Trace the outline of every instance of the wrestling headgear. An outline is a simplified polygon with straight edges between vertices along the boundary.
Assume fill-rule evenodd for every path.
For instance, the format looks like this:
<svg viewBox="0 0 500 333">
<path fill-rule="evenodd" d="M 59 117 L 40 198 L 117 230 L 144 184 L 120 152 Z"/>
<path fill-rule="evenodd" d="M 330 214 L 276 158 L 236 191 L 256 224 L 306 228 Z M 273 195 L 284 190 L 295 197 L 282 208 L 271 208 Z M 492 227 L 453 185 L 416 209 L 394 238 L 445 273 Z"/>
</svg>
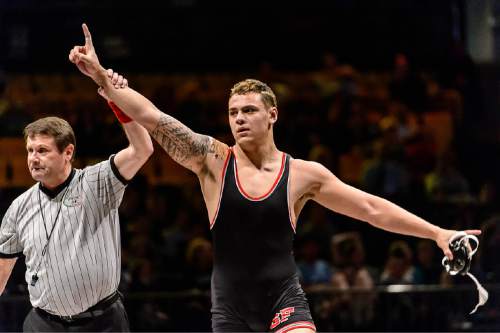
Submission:
<svg viewBox="0 0 500 333">
<path fill-rule="evenodd" d="M 476 253 L 479 245 L 479 241 L 477 237 L 473 235 L 469 235 L 464 232 L 458 232 L 452 236 L 449 241 L 449 247 L 453 255 L 453 259 L 449 260 L 446 256 L 442 260 L 442 264 L 450 275 L 457 275 L 457 274 L 469 276 L 475 283 L 479 294 L 479 300 L 475 308 L 469 313 L 471 314 L 475 312 L 479 306 L 484 305 L 488 298 L 488 293 L 477 280 L 469 271 L 473 255 Z M 471 239 L 473 244 L 471 246 Z"/>
</svg>

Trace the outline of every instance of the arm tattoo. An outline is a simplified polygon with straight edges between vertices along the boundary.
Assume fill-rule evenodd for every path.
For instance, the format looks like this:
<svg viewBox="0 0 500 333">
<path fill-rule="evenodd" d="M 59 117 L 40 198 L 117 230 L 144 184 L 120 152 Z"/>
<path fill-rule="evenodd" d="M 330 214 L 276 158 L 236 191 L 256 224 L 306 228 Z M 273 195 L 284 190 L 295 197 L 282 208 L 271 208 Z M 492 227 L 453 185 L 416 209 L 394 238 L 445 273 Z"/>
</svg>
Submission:
<svg viewBox="0 0 500 333">
<path fill-rule="evenodd" d="M 212 139 L 211 142 L 208 153 L 213 154 L 214 154 L 215 159 L 222 160 L 224 160 L 225 155 L 227 152 L 227 146 L 224 144 L 215 139 Z"/>
<path fill-rule="evenodd" d="M 179 163 L 183 164 L 194 158 L 199 157 L 203 158 L 210 150 L 210 138 L 211 137 L 195 133 L 190 129 L 174 118 L 165 114 L 162 114 L 156 127 L 151 133 L 152 136 L 172 158 Z"/>
</svg>

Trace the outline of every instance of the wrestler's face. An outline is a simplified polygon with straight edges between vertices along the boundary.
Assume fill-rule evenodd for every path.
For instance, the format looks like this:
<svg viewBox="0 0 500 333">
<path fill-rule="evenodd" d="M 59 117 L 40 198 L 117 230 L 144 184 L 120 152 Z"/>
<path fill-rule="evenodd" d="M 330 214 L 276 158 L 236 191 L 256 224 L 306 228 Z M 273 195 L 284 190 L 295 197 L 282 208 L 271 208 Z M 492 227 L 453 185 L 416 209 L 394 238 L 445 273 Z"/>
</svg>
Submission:
<svg viewBox="0 0 500 333">
<path fill-rule="evenodd" d="M 71 143 L 65 148 L 63 152 L 60 152 L 53 137 L 41 134 L 38 134 L 31 137 L 27 137 L 26 143 L 28 168 L 31 175 L 34 180 L 39 181 L 45 186 L 49 188 L 55 187 L 64 181 L 66 168 L 70 167 L 71 159 L 74 147 Z"/>
<path fill-rule="evenodd" d="M 234 94 L 229 100 L 229 122 L 233 136 L 238 144 L 243 144 L 248 142 L 257 143 L 263 142 L 270 137 L 270 133 L 272 133 L 272 127 L 277 119 L 277 107 L 268 107 L 263 103 L 260 93 L 249 93 L 242 95 Z"/>
</svg>

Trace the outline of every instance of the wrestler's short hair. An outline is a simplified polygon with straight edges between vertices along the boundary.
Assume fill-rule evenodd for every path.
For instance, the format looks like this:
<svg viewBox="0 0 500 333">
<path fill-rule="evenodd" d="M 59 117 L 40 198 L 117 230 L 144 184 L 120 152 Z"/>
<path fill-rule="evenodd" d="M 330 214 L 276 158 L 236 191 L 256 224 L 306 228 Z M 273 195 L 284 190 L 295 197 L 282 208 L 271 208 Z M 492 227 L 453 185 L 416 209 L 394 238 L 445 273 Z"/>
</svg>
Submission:
<svg viewBox="0 0 500 333">
<path fill-rule="evenodd" d="M 234 85 L 231 89 L 230 98 L 234 95 L 244 95 L 250 93 L 257 93 L 261 95 L 263 103 L 268 107 L 277 107 L 277 102 L 276 95 L 268 85 L 258 80 L 254 79 L 246 79 L 239 82 Z"/>
</svg>

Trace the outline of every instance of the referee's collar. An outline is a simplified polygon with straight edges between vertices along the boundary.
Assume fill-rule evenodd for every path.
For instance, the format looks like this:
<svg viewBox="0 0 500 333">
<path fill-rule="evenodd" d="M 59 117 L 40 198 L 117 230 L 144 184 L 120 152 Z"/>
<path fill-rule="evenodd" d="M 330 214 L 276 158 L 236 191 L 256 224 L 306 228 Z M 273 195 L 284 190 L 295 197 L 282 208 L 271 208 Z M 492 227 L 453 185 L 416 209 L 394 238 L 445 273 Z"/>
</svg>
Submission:
<svg viewBox="0 0 500 333">
<path fill-rule="evenodd" d="M 72 169 L 70 174 L 65 181 L 53 189 L 49 189 L 45 187 L 41 182 L 39 186 L 41 191 L 45 193 L 47 195 L 52 199 L 56 197 L 64 188 L 68 186 L 75 174 L 75 169 Z"/>
</svg>

